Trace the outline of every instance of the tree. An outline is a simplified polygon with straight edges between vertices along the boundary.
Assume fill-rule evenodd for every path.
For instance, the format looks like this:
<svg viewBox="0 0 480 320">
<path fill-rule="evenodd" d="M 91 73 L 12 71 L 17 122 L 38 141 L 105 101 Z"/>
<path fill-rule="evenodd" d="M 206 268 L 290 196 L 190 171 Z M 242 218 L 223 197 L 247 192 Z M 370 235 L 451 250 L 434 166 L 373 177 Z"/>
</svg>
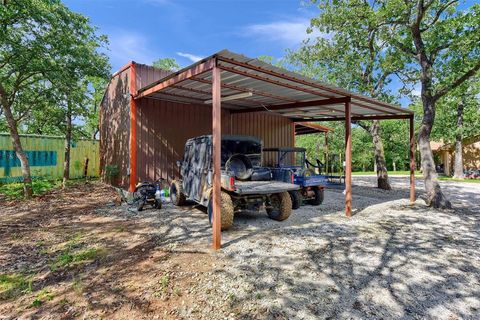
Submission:
<svg viewBox="0 0 480 320">
<path fill-rule="evenodd" d="M 158 59 L 152 63 L 153 66 L 164 70 L 175 72 L 179 70 L 180 68 L 180 66 L 174 58 L 160 58 Z"/>
<path fill-rule="evenodd" d="M 419 81 L 421 86 L 421 99 L 423 110 L 423 116 L 418 135 L 422 170 L 425 182 L 427 204 L 436 208 L 451 208 L 451 204 L 441 190 L 437 177 L 432 151 L 430 145 L 430 136 L 435 122 L 436 108 L 438 101 L 477 73 L 480 68 L 480 49 L 478 45 L 480 41 L 480 5 L 476 4 L 465 10 L 458 10 L 459 1 L 451 0 L 418 0 L 414 1 L 394 0 L 382 0 L 371 4 L 373 10 L 379 13 L 381 39 L 390 45 L 384 55 L 400 57 L 406 61 L 403 73 L 406 77 L 406 81 L 415 84 Z"/>
<path fill-rule="evenodd" d="M 13 146 L 21 165 L 25 197 L 29 198 L 32 194 L 32 181 L 28 159 L 21 144 L 19 136 L 19 122 L 35 110 L 42 112 L 38 108 L 43 105 L 21 99 L 22 96 L 29 96 L 33 99 L 45 100 L 50 92 L 56 90 L 63 84 L 63 88 L 70 83 L 75 83 L 87 74 L 102 74 L 108 67 L 106 56 L 97 52 L 98 48 L 106 44 L 106 38 L 102 36 L 97 36 L 95 28 L 89 25 L 88 18 L 72 12 L 57 0 L 13 0 L 0 7 L 0 26 L 2 30 L 0 34 L 0 101 L 3 113 L 9 129 Z M 14 117 L 21 113 L 22 117 Z"/>
<path fill-rule="evenodd" d="M 480 119 L 480 102 L 478 96 L 480 92 L 480 82 L 475 77 L 469 81 L 463 84 L 439 101 L 437 105 L 436 120 L 436 124 L 431 133 L 431 138 L 450 144 L 454 144 L 455 154 L 453 178 L 464 179 L 463 146 L 462 146 L 464 138 L 475 136 L 480 134 L 480 123 L 478 119 Z"/>
<path fill-rule="evenodd" d="M 92 139 L 98 138 L 99 130 L 99 107 L 107 86 L 109 82 L 109 77 L 89 77 L 90 86 L 88 103 L 85 105 L 85 109 L 86 113 L 84 115 L 85 121 L 85 125 L 82 132 L 83 135 Z"/>
<path fill-rule="evenodd" d="M 377 13 L 366 1 L 360 0 L 352 1 L 316 1 L 320 10 L 320 14 L 311 20 L 310 33 L 315 29 L 325 36 L 316 38 L 313 42 L 307 41 L 299 50 L 289 53 L 289 61 L 298 67 L 309 76 L 347 88 L 352 91 L 389 101 L 393 101 L 393 97 L 387 89 L 387 85 L 391 80 L 390 76 L 397 72 L 403 64 L 392 56 L 385 56 L 383 52 L 387 44 L 381 40 L 378 32 L 380 20 Z M 365 121 L 356 123 L 370 134 L 373 142 L 377 173 L 377 184 L 379 188 L 389 190 L 390 186 L 381 134 L 381 129 L 379 120 L 369 122 Z"/>
</svg>

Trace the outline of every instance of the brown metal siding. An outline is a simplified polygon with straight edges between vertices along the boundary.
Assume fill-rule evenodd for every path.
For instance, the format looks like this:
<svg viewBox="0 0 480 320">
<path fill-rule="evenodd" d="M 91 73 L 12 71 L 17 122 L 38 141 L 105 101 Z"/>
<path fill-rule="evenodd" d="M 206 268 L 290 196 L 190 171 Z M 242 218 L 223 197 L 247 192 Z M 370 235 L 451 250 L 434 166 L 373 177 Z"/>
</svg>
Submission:
<svg viewBox="0 0 480 320">
<path fill-rule="evenodd" d="M 212 132 L 211 106 L 179 103 L 144 98 L 137 101 L 137 177 L 138 181 L 155 180 L 161 177 L 170 181 L 179 175 L 176 165 L 176 161 L 182 159 L 184 146 L 187 139 Z M 117 165 L 120 171 L 118 179 L 111 183 L 126 188 L 128 187 L 130 111 L 129 104 L 130 99 L 129 88 L 129 81 L 130 69 L 126 69 L 111 80 L 101 107 L 101 167 L 103 172 L 106 164 Z M 239 134 L 256 136 L 262 139 L 265 147 L 273 147 L 294 146 L 294 128 L 292 122 L 284 117 L 268 113 L 256 113 L 232 114 L 227 110 L 222 110 L 222 134 Z M 137 78 L 137 88 L 143 87 L 169 74 L 169 72 L 143 65 L 136 64 Z"/>
<path fill-rule="evenodd" d="M 142 64 L 136 64 L 136 71 L 137 75 L 136 82 L 137 90 L 144 87 L 169 75 L 172 72 L 146 65 Z"/>
<path fill-rule="evenodd" d="M 193 137 L 206 134 L 211 134 L 212 129 L 211 110 L 210 106 L 177 103 L 166 101 L 151 99 L 139 99 L 137 106 L 137 176 L 140 181 L 145 180 L 155 180 L 161 177 L 170 181 L 180 176 L 175 162 L 182 159 L 186 140 Z M 226 109 L 222 113 L 222 134 L 231 134 L 230 125 L 230 114 Z"/>
<path fill-rule="evenodd" d="M 292 121 L 282 116 L 269 113 L 240 113 L 231 115 L 232 133 L 235 134 L 249 135 L 259 137 L 262 141 L 264 147 L 293 147 L 295 143 L 294 139 L 294 127 Z M 273 159 L 266 158 L 263 162 L 268 163 Z"/>
<path fill-rule="evenodd" d="M 105 165 L 116 165 L 119 170 L 119 175 L 111 180 L 112 184 L 124 187 L 128 187 L 129 149 L 130 109 L 129 80 L 130 70 L 126 69 L 111 80 L 109 84 L 104 98 L 100 107 L 100 155 L 101 153 L 100 166 L 102 177 L 105 172 Z"/>
</svg>

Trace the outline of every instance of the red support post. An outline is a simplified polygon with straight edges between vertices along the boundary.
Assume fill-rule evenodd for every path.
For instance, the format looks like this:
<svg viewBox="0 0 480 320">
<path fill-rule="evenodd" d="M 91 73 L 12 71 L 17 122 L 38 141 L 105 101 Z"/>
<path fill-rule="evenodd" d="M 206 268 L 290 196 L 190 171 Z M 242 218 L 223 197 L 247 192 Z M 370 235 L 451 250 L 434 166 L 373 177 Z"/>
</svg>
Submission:
<svg viewBox="0 0 480 320">
<path fill-rule="evenodd" d="M 410 203 L 412 204 L 416 201 L 415 188 L 415 148 L 414 127 L 414 116 L 412 115 L 409 119 L 409 138 L 410 148 L 409 152 L 410 158 Z"/>
<path fill-rule="evenodd" d="M 130 118 L 130 138 L 129 142 L 130 152 L 130 168 L 129 191 L 134 192 L 137 181 L 137 175 L 136 164 L 137 160 L 136 147 L 136 116 L 137 104 L 134 98 L 136 94 L 136 66 L 132 60 L 130 68 Z"/>
<path fill-rule="evenodd" d="M 351 103 L 346 101 L 345 106 L 345 208 L 347 217 L 351 217 L 352 211 L 352 193 L 351 195 L 352 187 L 352 177 L 351 173 L 352 169 L 352 156 L 351 154 L 352 150 L 351 127 Z"/>
<path fill-rule="evenodd" d="M 213 188 L 212 192 L 213 198 L 213 248 L 216 250 L 220 249 L 221 245 L 221 74 L 216 62 L 215 60 L 212 71 L 212 130 L 213 152 Z"/>
</svg>

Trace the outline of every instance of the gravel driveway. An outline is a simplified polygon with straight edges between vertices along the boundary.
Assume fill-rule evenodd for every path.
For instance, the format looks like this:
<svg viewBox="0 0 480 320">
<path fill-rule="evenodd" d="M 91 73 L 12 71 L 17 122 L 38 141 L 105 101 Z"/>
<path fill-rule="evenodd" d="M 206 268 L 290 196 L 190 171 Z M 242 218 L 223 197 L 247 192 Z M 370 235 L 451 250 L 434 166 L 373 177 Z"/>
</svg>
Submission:
<svg viewBox="0 0 480 320">
<path fill-rule="evenodd" d="M 423 201 L 418 199 L 414 206 L 408 204 L 408 177 L 392 177 L 393 192 L 374 189 L 375 177 L 354 177 L 353 200 L 355 215 L 350 219 L 344 218 L 343 195 L 340 190 L 327 191 L 324 204 L 319 207 L 306 206 L 297 211 L 285 222 L 272 221 L 262 214 L 243 214 L 236 216 L 234 228 L 224 233 L 223 250 L 217 253 L 218 259 L 217 271 L 199 285 L 208 295 L 185 310 L 184 316 L 195 318 L 188 310 L 198 310 L 208 319 L 210 310 L 215 310 L 219 318 L 313 319 L 324 318 L 375 318 L 480 319 L 480 311 L 479 202 L 480 198 L 479 185 L 463 183 L 441 183 L 458 209 L 447 212 L 438 212 L 426 208 Z M 424 184 L 417 180 L 417 188 L 420 194 Z"/>
<path fill-rule="evenodd" d="M 100 183 L 88 184 L 51 194 L 28 205 L 0 206 L 0 237 L 4 243 L 0 248 L 0 273 L 13 273 L 27 268 L 35 276 L 32 291 L 0 304 L 0 319 L 34 318 L 49 319 L 61 318 L 164 319 L 449 319 L 480 319 L 480 209 L 480 185 L 463 183 L 441 183 L 457 209 L 445 212 L 431 210 L 419 199 L 412 207 L 408 202 L 408 177 L 391 177 L 393 191 L 382 191 L 374 188 L 376 178 L 355 176 L 353 194 L 354 217 L 347 219 L 344 214 L 344 197 L 341 190 L 326 190 L 325 203 L 318 207 L 304 206 L 294 212 L 288 220 L 279 222 L 268 219 L 266 213 L 244 213 L 236 215 L 233 228 L 223 233 L 223 249 L 216 252 L 211 250 L 211 231 L 205 211 L 193 206 L 177 208 L 166 202 L 163 209 L 138 212 L 126 204 L 116 205 L 111 201 L 115 192 Z M 86 247 L 97 246 L 105 250 L 105 257 L 55 271 L 49 271 L 48 263 L 62 252 L 62 248 L 78 238 L 76 246 Z M 32 307 L 32 301 L 42 292 L 52 295 L 51 301 L 45 300 L 40 307 Z M 417 180 L 417 189 L 420 195 L 424 184 Z M 76 202 L 64 200 L 78 197 Z"/>
</svg>

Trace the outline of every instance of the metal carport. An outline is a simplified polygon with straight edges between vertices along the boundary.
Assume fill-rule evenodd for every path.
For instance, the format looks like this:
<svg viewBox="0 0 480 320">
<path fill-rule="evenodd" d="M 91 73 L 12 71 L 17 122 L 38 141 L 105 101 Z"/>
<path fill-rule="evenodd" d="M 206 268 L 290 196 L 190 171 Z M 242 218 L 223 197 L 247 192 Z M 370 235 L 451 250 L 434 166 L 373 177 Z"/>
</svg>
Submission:
<svg viewBox="0 0 480 320">
<path fill-rule="evenodd" d="M 194 64 L 161 79 L 139 90 L 131 86 L 130 112 L 132 125 L 130 135 L 130 165 L 132 169 L 130 177 L 130 189 L 134 188 L 136 182 L 135 119 L 137 100 L 147 98 L 190 103 L 198 103 L 212 106 L 213 163 L 214 167 L 213 178 L 213 200 L 214 204 L 213 235 L 213 247 L 218 250 L 221 245 L 220 216 L 220 165 L 221 109 L 226 108 L 232 113 L 273 112 L 289 118 L 295 123 L 310 121 L 345 121 L 345 212 L 349 218 L 352 212 L 351 201 L 351 121 L 361 120 L 408 119 L 410 126 L 410 201 L 415 202 L 414 177 L 414 158 L 413 112 L 387 103 L 313 80 L 296 73 L 281 69 L 256 59 L 252 59 L 226 50 L 222 50 Z M 135 84 L 135 68 L 131 68 L 131 82 Z"/>
</svg>

